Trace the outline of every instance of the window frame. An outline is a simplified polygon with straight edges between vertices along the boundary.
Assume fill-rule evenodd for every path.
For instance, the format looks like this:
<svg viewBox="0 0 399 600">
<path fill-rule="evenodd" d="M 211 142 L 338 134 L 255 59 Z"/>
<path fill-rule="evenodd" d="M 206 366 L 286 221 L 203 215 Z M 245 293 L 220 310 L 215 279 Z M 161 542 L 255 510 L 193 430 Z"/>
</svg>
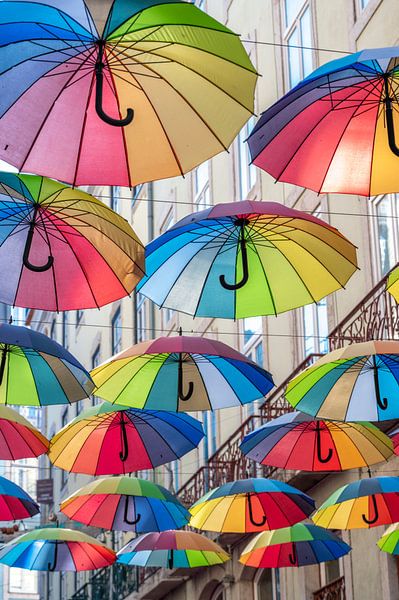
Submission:
<svg viewBox="0 0 399 600">
<path fill-rule="evenodd" d="M 399 201 L 399 194 L 392 193 L 376 196 L 371 198 L 371 221 L 370 225 L 372 246 L 373 247 L 372 260 L 374 283 L 376 283 L 382 279 L 399 261 L 399 208 L 397 204 Z M 393 250 L 394 256 L 392 264 L 386 273 L 383 272 L 382 267 L 380 242 L 378 222 L 378 206 L 387 197 L 390 201 L 391 216 L 386 217 L 391 220 L 394 228 L 396 224 L 397 231 L 393 233 Z"/>
<path fill-rule="evenodd" d="M 137 343 L 139 343 L 147 339 L 148 326 L 147 328 L 147 299 L 144 295 L 139 292 L 136 292 L 136 331 Z"/>
<path fill-rule="evenodd" d="M 100 365 L 101 363 L 101 343 L 99 342 L 96 346 L 94 352 L 92 352 L 91 357 L 91 368 L 93 369 Z M 101 403 L 102 399 L 97 396 L 93 394 L 92 395 L 92 406 L 95 406 Z M 96 360 L 98 357 L 98 361 Z"/>
<path fill-rule="evenodd" d="M 252 115 L 241 129 L 236 138 L 237 156 L 238 188 L 239 186 L 239 201 L 246 200 L 252 193 L 258 182 L 258 169 L 252 162 L 249 147 L 247 140 L 256 123 L 255 115 Z M 248 184 L 246 191 L 243 186 L 244 181 L 243 172 L 245 168 L 245 180 Z"/>
<path fill-rule="evenodd" d="M 298 33 L 298 43 L 292 46 L 303 46 L 302 32 L 301 25 L 301 20 L 307 9 L 309 9 L 310 27 L 310 47 L 313 48 L 315 44 L 315 37 L 313 17 L 314 13 L 312 0 L 303 0 L 300 8 L 293 19 L 291 23 L 287 23 L 286 4 L 286 0 L 282 0 L 282 40 L 284 47 L 284 62 L 285 84 L 286 92 L 294 88 L 298 83 L 291 84 L 291 75 L 289 51 L 289 40 L 296 30 Z M 304 48 L 297 48 L 299 56 L 299 81 L 301 81 L 306 77 L 304 67 Z M 310 50 L 312 66 L 310 73 L 315 69 L 315 50 Z"/>
<path fill-rule="evenodd" d="M 111 347 L 112 355 L 118 354 L 122 349 L 122 316 L 121 305 L 115 311 L 112 317 L 111 322 Z M 119 327 L 120 331 L 120 336 L 119 340 L 115 344 L 116 336 L 116 332 Z M 115 324 L 120 320 L 120 325 Z"/>
</svg>

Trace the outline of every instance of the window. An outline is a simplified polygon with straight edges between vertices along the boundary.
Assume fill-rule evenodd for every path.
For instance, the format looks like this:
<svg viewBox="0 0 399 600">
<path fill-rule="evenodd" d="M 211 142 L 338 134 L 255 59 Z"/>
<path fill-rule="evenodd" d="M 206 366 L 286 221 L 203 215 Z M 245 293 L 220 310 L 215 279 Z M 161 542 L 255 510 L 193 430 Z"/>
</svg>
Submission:
<svg viewBox="0 0 399 600">
<path fill-rule="evenodd" d="M 118 212 L 120 211 L 120 200 L 122 196 L 121 193 L 121 187 L 119 186 L 115 186 L 111 187 L 111 199 L 110 206 L 113 211 Z"/>
<path fill-rule="evenodd" d="M 68 318 L 68 313 L 64 312 L 63 314 L 62 329 L 62 341 L 64 348 L 68 348 L 69 339 Z"/>
<path fill-rule="evenodd" d="M 179 464 L 177 460 L 175 460 L 173 466 L 173 487 L 176 493 L 179 489 Z"/>
<path fill-rule="evenodd" d="M 131 208 L 133 209 L 140 194 L 143 188 L 144 184 L 140 184 L 138 185 L 133 187 L 132 193 Z"/>
<path fill-rule="evenodd" d="M 136 301 L 136 318 L 137 338 L 137 342 L 141 342 L 145 340 L 147 336 L 147 305 L 146 298 L 141 294 L 137 292 Z"/>
<path fill-rule="evenodd" d="M 290 89 L 298 84 L 301 80 L 312 72 L 313 68 L 313 51 L 305 48 L 312 48 L 312 24 L 309 3 L 302 0 L 284 0 L 285 10 L 285 23 L 286 29 L 284 35 L 283 43 L 287 45 L 288 79 Z"/>
<path fill-rule="evenodd" d="M 373 214 L 374 242 L 375 250 L 374 254 L 377 260 L 377 277 L 378 279 L 384 275 L 397 263 L 399 258 L 398 243 L 398 237 L 399 231 L 398 222 L 399 212 L 397 204 L 399 201 L 399 194 L 391 194 L 376 198 L 373 202 Z"/>
<path fill-rule="evenodd" d="M 359 0 L 360 9 L 362 10 L 368 5 L 369 1 L 370 0 Z"/>
<path fill-rule="evenodd" d="M 217 446 L 217 430 L 216 411 L 205 411 L 203 414 L 203 427 L 205 434 L 203 450 L 204 463 L 205 461 L 206 463 L 210 456 L 216 452 Z"/>
<path fill-rule="evenodd" d="M 98 344 L 93 354 L 92 355 L 91 363 L 92 367 L 92 369 L 96 368 L 101 362 L 101 349 L 100 344 Z M 92 405 L 94 406 L 100 403 L 101 399 L 93 394 L 92 399 Z"/>
<path fill-rule="evenodd" d="M 261 335 L 263 331 L 262 326 L 262 317 L 252 317 L 243 319 L 244 335 L 244 346 L 248 344 L 253 336 Z"/>
<path fill-rule="evenodd" d="M 56 321 L 55 319 L 52 321 L 50 333 L 50 337 L 52 340 L 56 340 Z"/>
<path fill-rule="evenodd" d="M 249 150 L 249 146 L 246 141 L 250 134 L 255 124 L 255 118 L 251 117 L 244 127 L 241 130 L 238 136 L 238 157 L 239 169 L 240 191 L 240 200 L 244 200 L 255 184 L 256 182 L 256 167 L 251 164 L 251 158 Z"/>
<path fill-rule="evenodd" d="M 173 226 L 175 222 L 173 208 L 171 208 L 164 221 L 160 230 L 160 233 L 164 233 Z M 163 324 L 166 325 L 172 320 L 175 314 L 175 311 L 171 309 L 166 308 L 162 310 L 163 320 Z"/>
<path fill-rule="evenodd" d="M 304 356 L 315 353 L 327 353 L 329 348 L 328 341 L 328 322 L 327 301 L 326 297 L 316 304 L 306 305 L 303 309 L 304 352 Z"/>
<path fill-rule="evenodd" d="M 112 318 L 112 354 L 116 354 L 120 352 L 122 348 L 122 323 L 121 310 L 119 307 Z"/>
<path fill-rule="evenodd" d="M 78 327 L 83 317 L 83 310 L 77 310 L 76 313 L 76 327 Z"/>
<path fill-rule="evenodd" d="M 194 173 L 194 210 L 199 211 L 203 210 L 209 207 L 210 203 L 209 169 L 209 165 L 208 162 L 205 162 L 196 169 Z"/>
<path fill-rule="evenodd" d="M 65 427 L 67 425 L 68 421 L 68 407 L 63 411 L 61 419 L 61 428 Z M 61 488 L 64 487 L 67 481 L 67 471 L 61 469 Z"/>
<path fill-rule="evenodd" d="M 255 600 L 281 600 L 280 591 L 280 576 L 279 569 L 259 569 L 258 573 L 255 577 Z"/>
</svg>

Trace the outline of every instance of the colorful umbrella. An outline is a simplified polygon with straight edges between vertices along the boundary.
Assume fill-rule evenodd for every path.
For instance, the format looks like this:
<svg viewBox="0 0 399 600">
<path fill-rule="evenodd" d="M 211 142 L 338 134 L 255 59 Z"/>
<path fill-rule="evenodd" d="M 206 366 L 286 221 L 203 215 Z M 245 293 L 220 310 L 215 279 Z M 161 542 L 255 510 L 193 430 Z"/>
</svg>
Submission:
<svg viewBox="0 0 399 600">
<path fill-rule="evenodd" d="M 187 411 L 210 410 L 242 405 L 264 397 L 274 385 L 270 374 L 241 353 L 220 342 L 206 338 L 184 336 L 164 337 L 140 343 L 117 355 L 107 362 L 93 370 L 92 374 L 96 387 L 95 394 L 109 401 L 124 405 L 147 409 L 173 411 Z"/>
<path fill-rule="evenodd" d="M 239 561 L 247 566 L 258 568 L 269 568 L 298 567 L 335 560 L 349 553 L 352 548 L 330 531 L 314 525 L 302 523 L 298 523 L 292 526 L 273 531 L 264 531 L 255 536 L 246 547 L 241 555 Z"/>
<path fill-rule="evenodd" d="M 9 542 L 0 549 L 0 563 L 12 567 L 43 571 L 79 571 L 99 569 L 113 564 L 117 558 L 115 552 L 96 539 L 83 533 L 74 530 L 59 528 L 43 528 L 28 532 Z"/>
<path fill-rule="evenodd" d="M 210 491 L 197 501 L 190 509 L 191 516 L 190 525 L 197 528 L 209 531 L 243 533 L 258 532 L 262 530 L 279 529 L 303 520 L 314 511 L 315 504 L 312 498 L 288 484 L 276 480 L 260 478 L 241 480 L 225 484 Z"/>
<path fill-rule="evenodd" d="M 52 311 L 59 311 L 99 307 L 129 295 L 144 273 L 144 249 L 128 222 L 90 194 L 77 189 L 73 189 L 56 181 L 31 175 L 19 175 L 0 171 L 0 271 L 2 278 L 0 301 L 13 305 Z M 0 17 L 4 4 L 0 2 Z"/>
<path fill-rule="evenodd" d="M 3 477 L 0 477 L 0 521 L 6 521 L 29 518 L 39 513 L 40 512 L 38 504 L 20 487 L 11 481 Z"/>
<path fill-rule="evenodd" d="M 55 466 L 73 472 L 94 475 L 102 475 L 128 473 L 144 469 L 151 469 L 177 459 L 197 447 L 204 435 L 201 423 L 188 415 L 171 413 L 164 411 L 146 411 L 135 409 L 127 409 L 107 402 L 84 411 L 69 424 L 56 434 L 51 441 L 49 457 Z"/>
<path fill-rule="evenodd" d="M 389 437 L 390 437 L 393 443 L 394 450 L 395 454 L 399 454 L 399 427 L 393 430 L 390 434 L 389 432 Z"/>
<path fill-rule="evenodd" d="M 37 457 L 47 452 L 49 445 L 47 438 L 27 420 L 16 411 L 6 406 L 0 406 L 0 460 L 17 460 L 25 458 Z"/>
<path fill-rule="evenodd" d="M 399 341 L 370 341 L 355 344 L 335 350 L 324 356 L 311 366 L 289 382 L 285 396 L 294 408 L 320 418 L 341 421 L 381 421 L 399 418 L 399 405 L 397 398 L 399 391 Z"/>
<path fill-rule="evenodd" d="M 43 334 L 28 328 L 6 324 L 0 324 L 0 404 L 8 404 L 38 406 L 65 404 L 81 400 L 88 397 L 93 390 L 94 386 L 89 374 L 79 362 L 63 347 Z"/>
<path fill-rule="evenodd" d="M 336 491 L 321 505 L 312 518 L 316 524 L 329 529 L 349 529 L 374 527 L 399 521 L 399 477 L 385 477 L 372 478 L 356 481 L 342 487 Z"/>
<path fill-rule="evenodd" d="M 275 179 L 313 189 L 319 193 L 337 192 L 369 196 L 399 191 L 399 153 L 398 140 L 395 136 L 399 126 L 398 96 L 399 88 L 399 47 L 364 50 L 327 63 L 316 70 L 264 113 L 249 137 L 249 146 L 254 164 L 270 173 Z"/>
<path fill-rule="evenodd" d="M 312 420 L 308 416 L 298 412 L 292 412 L 281 416 L 269 422 L 245 436 L 240 446 L 241 451 L 249 458 L 262 464 L 274 466 L 285 469 L 311 471 L 342 471 L 347 469 L 360 468 L 387 460 L 393 453 L 393 445 L 389 437 L 372 424 L 368 423 L 342 423 L 330 421 Z"/>
<path fill-rule="evenodd" d="M 274 202 L 243 201 L 218 205 L 187 216 L 146 247 L 146 275 L 137 288 L 158 305 L 196 316 L 237 319 L 252 316 L 276 314 L 317 301 L 345 285 L 357 268 L 355 247 L 333 227 L 315 217 Z"/>
<path fill-rule="evenodd" d="M 87 525 L 111 530 L 124 531 L 133 531 L 139 533 L 181 528 L 188 523 L 189 513 L 172 494 L 162 487 L 147 480 L 122 476 L 121 477 L 99 478 L 80 489 L 61 503 L 61 511 L 69 518 Z"/>
<path fill-rule="evenodd" d="M 219 545 L 206 537 L 191 531 L 175 531 L 171 530 L 158 533 L 148 533 L 132 540 L 117 553 L 117 562 L 127 565 L 135 565 L 143 567 L 185 568 L 204 567 L 225 563 L 231 558 Z"/>
<path fill-rule="evenodd" d="M 390 526 L 381 537 L 378 541 L 377 544 L 382 551 L 387 552 L 394 555 L 399 555 L 399 523 L 395 523 Z"/>
<path fill-rule="evenodd" d="M 391 294 L 397 303 L 399 303 L 399 266 L 392 271 L 390 273 L 387 281 L 387 285 L 386 287 L 387 291 Z"/>
<path fill-rule="evenodd" d="M 0 54 L 0 84 L 3 91 L 0 106 L 0 158 L 24 171 L 46 175 L 77 185 L 87 184 L 133 186 L 139 183 L 183 174 L 214 155 L 228 148 L 253 111 L 257 74 L 238 36 L 229 29 L 191 4 L 181 0 L 92 1 L 74 0 L 61 3 L 51 0 L 14 2 L 0 1 L 0 21 L 2 25 L 2 46 Z M 110 10 L 105 26 L 101 18 Z"/>
</svg>

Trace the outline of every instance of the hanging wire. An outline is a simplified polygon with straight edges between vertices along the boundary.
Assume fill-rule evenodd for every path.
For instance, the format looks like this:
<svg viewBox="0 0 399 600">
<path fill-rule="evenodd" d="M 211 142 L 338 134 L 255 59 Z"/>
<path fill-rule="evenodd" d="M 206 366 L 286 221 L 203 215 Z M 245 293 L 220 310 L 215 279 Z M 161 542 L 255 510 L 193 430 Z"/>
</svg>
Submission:
<svg viewBox="0 0 399 600">
<path fill-rule="evenodd" d="M 293 48 L 323 52 L 343 54 L 346 55 L 354 54 L 353 52 L 346 50 L 331 49 L 312 46 L 308 46 L 298 45 L 283 43 L 271 42 L 256 40 L 240 38 L 242 43 L 249 43 L 257 45 L 263 45 L 277 47 Z"/>
</svg>

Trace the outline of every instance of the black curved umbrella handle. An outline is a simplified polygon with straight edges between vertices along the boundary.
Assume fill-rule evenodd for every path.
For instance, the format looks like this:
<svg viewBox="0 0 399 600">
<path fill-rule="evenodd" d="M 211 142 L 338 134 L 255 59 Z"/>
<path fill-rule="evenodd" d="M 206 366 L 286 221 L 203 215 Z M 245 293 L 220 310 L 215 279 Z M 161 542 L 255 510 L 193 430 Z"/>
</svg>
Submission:
<svg viewBox="0 0 399 600">
<path fill-rule="evenodd" d="M 173 569 L 173 565 L 174 553 L 172 548 L 169 552 L 168 561 L 168 567 L 169 569 Z"/>
<path fill-rule="evenodd" d="M 332 448 L 329 448 L 326 456 L 322 457 L 322 448 L 321 433 L 320 424 L 317 420 L 316 425 L 316 447 L 317 457 L 319 461 L 319 462 L 324 464 L 329 462 L 333 456 L 333 452 Z"/>
<path fill-rule="evenodd" d="M 29 229 L 27 237 L 23 254 L 23 263 L 25 267 L 32 271 L 37 272 L 44 272 L 50 269 L 54 262 L 54 257 L 50 254 L 47 261 L 44 265 L 35 265 L 30 262 L 29 257 L 30 252 L 33 239 L 34 232 L 36 224 L 36 218 L 39 207 L 37 203 L 34 208 L 33 217 L 29 227 Z"/>
<path fill-rule="evenodd" d="M 384 75 L 384 80 L 385 100 L 384 98 L 385 105 L 385 109 L 387 129 L 388 140 L 389 146 L 392 152 L 397 156 L 399 156 L 399 149 L 396 144 L 393 114 L 392 101 L 390 97 L 389 82 L 389 76 L 386 72 Z"/>
<path fill-rule="evenodd" d="M 127 433 L 126 428 L 126 422 L 125 422 L 123 413 L 122 412 L 121 421 L 122 445 L 122 449 L 119 453 L 120 460 L 124 462 L 126 461 L 129 455 L 129 449 Z"/>
<path fill-rule="evenodd" d="M 1 385 L 3 381 L 6 363 L 7 356 L 8 350 L 8 344 L 5 344 L 3 348 L 2 353 L 0 364 L 0 385 Z"/>
<path fill-rule="evenodd" d="M 374 382 L 376 398 L 377 404 L 381 410 L 386 410 L 388 407 L 388 401 L 387 397 L 381 398 L 379 385 L 378 368 L 376 362 L 375 355 L 373 355 L 373 366 Z"/>
<path fill-rule="evenodd" d="M 115 119 L 106 114 L 103 108 L 103 95 L 104 77 L 103 70 L 105 65 L 103 61 L 104 45 L 104 41 L 100 40 L 98 44 L 99 46 L 97 60 L 95 68 L 96 80 L 96 91 L 95 106 L 97 114 L 103 121 L 110 125 L 118 127 L 123 127 L 128 125 L 133 121 L 134 115 L 134 110 L 128 107 L 126 117 L 121 119 Z"/>
<path fill-rule="evenodd" d="M 292 543 L 292 553 L 289 554 L 289 560 L 292 566 L 297 565 L 297 557 L 296 544 L 294 543 Z"/>
<path fill-rule="evenodd" d="M 257 527 L 261 527 L 265 524 L 267 520 L 267 516 L 264 514 L 260 522 L 256 522 L 253 515 L 252 504 L 251 495 L 249 492 L 247 495 L 248 505 L 249 517 L 250 521 L 253 525 Z"/>
<path fill-rule="evenodd" d="M 141 518 L 141 514 L 139 512 L 135 520 L 129 520 L 128 517 L 128 499 L 127 497 L 125 501 L 124 514 L 124 522 L 128 524 L 129 525 L 135 525 L 139 522 Z"/>
<path fill-rule="evenodd" d="M 365 523 L 371 525 L 377 522 L 379 517 L 379 513 L 376 499 L 374 493 L 371 497 L 373 505 L 374 516 L 370 519 L 364 514 L 362 514 L 362 518 Z"/>
<path fill-rule="evenodd" d="M 183 388 L 183 362 L 181 353 L 179 354 L 178 371 L 178 395 L 180 400 L 185 401 L 189 400 L 192 396 L 194 391 L 194 384 L 191 380 L 188 384 L 188 390 L 186 394 L 184 393 Z"/>
<path fill-rule="evenodd" d="M 48 562 L 48 571 L 53 572 L 55 571 L 57 563 L 58 555 L 58 544 L 56 540 L 55 543 L 55 549 L 54 553 L 53 562 L 52 563 Z"/>
<path fill-rule="evenodd" d="M 241 251 L 241 257 L 243 274 L 242 279 L 238 282 L 234 284 L 230 284 L 226 282 L 225 275 L 220 275 L 219 280 L 222 287 L 228 290 L 236 290 L 241 288 L 247 283 L 249 276 L 248 258 L 247 251 L 247 246 L 245 238 L 245 227 L 248 223 L 248 220 L 244 219 L 237 219 L 234 224 L 240 227 L 239 240 L 240 247 Z"/>
</svg>

